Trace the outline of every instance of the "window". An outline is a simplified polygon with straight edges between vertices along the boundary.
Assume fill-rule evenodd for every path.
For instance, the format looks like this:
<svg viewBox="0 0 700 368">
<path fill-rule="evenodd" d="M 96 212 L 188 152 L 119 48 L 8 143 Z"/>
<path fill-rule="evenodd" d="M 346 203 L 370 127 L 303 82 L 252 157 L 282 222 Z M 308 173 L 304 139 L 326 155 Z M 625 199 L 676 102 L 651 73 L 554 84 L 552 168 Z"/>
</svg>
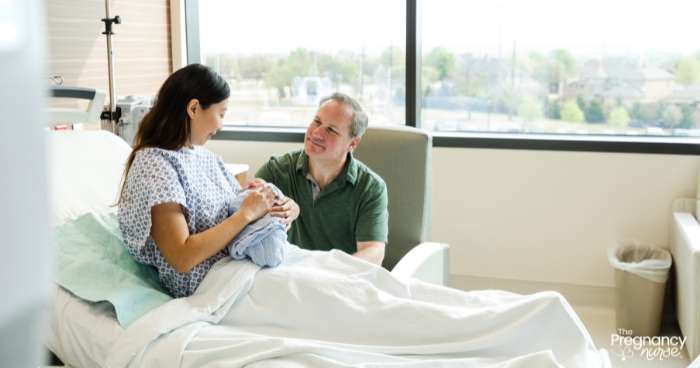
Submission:
<svg viewBox="0 0 700 368">
<path fill-rule="evenodd" d="M 249 1 L 199 0 L 199 35 L 200 61 L 218 71 L 229 83 L 231 88 L 230 107 L 227 113 L 226 125 L 289 126 L 305 127 L 311 120 L 321 98 L 337 91 L 346 93 L 358 99 L 370 116 L 370 124 L 405 124 L 405 0 L 358 0 L 350 2 L 334 0 L 321 1 L 307 0 L 290 1 L 268 0 Z"/>
<path fill-rule="evenodd" d="M 700 136 L 700 42 L 694 32 L 696 13 L 688 10 L 686 1 L 670 0 L 663 2 L 613 1 L 593 0 L 586 2 L 533 0 L 528 2 L 500 0 L 488 2 L 468 2 L 445 0 L 423 1 L 422 36 L 422 127 L 442 132 L 480 132 L 547 133 L 599 135 Z"/>
<path fill-rule="evenodd" d="M 628 0 L 576 2 L 495 0 L 491 2 L 471 2 L 443 0 L 321 1 L 315 0 L 238 2 L 222 0 L 185 0 L 187 10 L 188 62 L 202 62 L 216 69 L 230 82 L 232 93 L 226 124 L 230 127 L 220 139 L 275 140 L 301 140 L 300 132 L 258 127 L 306 127 L 320 98 L 337 90 L 358 98 L 370 115 L 370 125 L 405 124 L 434 131 L 435 146 L 649 153 L 700 154 L 700 44 L 694 36 L 695 19 L 686 2 L 679 0 L 650 4 Z"/>
</svg>

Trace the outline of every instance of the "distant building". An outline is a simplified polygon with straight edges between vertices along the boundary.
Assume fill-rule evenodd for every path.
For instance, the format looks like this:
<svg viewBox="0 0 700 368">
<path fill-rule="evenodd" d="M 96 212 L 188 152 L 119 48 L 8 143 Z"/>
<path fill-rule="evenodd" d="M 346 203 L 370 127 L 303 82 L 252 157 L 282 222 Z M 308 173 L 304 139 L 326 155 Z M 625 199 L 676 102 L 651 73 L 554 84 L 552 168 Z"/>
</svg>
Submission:
<svg viewBox="0 0 700 368">
<path fill-rule="evenodd" d="M 675 104 L 698 105 L 700 102 L 700 84 L 695 84 L 688 86 L 680 86 L 673 91 L 671 95 L 667 99 L 667 101 Z"/>
<path fill-rule="evenodd" d="M 609 59 L 604 61 L 596 60 L 589 61 L 585 63 L 577 80 L 571 82 L 566 85 L 564 93 L 564 99 L 581 97 L 586 100 L 597 99 L 613 103 L 621 102 L 625 104 L 631 104 L 636 102 L 645 103 L 656 102 L 668 98 L 673 92 L 676 87 L 673 74 L 658 67 L 642 67 L 628 60 Z"/>
</svg>

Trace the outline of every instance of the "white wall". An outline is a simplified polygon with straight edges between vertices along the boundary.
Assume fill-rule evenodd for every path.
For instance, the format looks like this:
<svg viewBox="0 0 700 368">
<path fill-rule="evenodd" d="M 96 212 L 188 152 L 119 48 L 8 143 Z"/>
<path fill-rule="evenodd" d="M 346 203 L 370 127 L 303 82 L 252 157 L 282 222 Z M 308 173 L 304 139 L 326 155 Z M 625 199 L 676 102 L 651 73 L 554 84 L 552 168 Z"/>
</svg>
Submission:
<svg viewBox="0 0 700 368">
<path fill-rule="evenodd" d="M 613 287 L 613 273 L 608 265 L 606 249 L 622 239 L 635 239 L 645 243 L 666 246 L 669 233 L 670 205 L 673 198 L 694 195 L 700 158 L 694 156 L 481 149 L 434 148 L 433 163 L 433 201 L 432 240 L 449 243 L 451 247 L 451 273 L 455 276 L 465 275 L 486 278 L 507 279 L 602 287 Z M 272 155 L 300 148 L 302 143 L 284 143 L 225 141 L 211 141 L 208 146 L 229 161 L 251 164 L 251 174 Z"/>
<path fill-rule="evenodd" d="M 608 265 L 606 250 L 619 240 L 634 239 L 647 244 L 667 246 L 669 233 L 671 201 L 676 197 L 694 196 L 700 158 L 691 156 L 512 150 L 435 148 L 434 153 L 433 238 L 451 244 L 451 269 L 453 274 L 607 287 L 614 285 L 613 273 Z"/>
</svg>

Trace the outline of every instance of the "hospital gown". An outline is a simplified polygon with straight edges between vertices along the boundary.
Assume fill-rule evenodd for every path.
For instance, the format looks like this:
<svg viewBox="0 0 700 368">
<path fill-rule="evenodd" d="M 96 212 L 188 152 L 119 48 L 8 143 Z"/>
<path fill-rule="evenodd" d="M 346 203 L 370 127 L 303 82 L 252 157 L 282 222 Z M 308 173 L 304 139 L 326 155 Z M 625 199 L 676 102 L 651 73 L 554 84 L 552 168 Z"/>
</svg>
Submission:
<svg viewBox="0 0 700 368">
<path fill-rule="evenodd" d="M 220 157 L 201 147 L 183 148 L 177 150 L 166 150 L 158 148 L 144 148 L 137 152 L 126 180 L 124 194 L 118 210 L 119 223 L 129 253 L 139 262 L 157 267 L 161 282 L 174 297 L 190 296 L 196 289 L 214 263 L 229 254 L 226 247 L 186 273 L 179 273 L 166 261 L 150 235 L 151 223 L 151 207 L 164 203 L 178 203 L 182 208 L 190 234 L 202 232 L 224 221 L 228 216 L 231 203 L 241 190 L 240 186 L 233 176 L 225 167 Z"/>
</svg>

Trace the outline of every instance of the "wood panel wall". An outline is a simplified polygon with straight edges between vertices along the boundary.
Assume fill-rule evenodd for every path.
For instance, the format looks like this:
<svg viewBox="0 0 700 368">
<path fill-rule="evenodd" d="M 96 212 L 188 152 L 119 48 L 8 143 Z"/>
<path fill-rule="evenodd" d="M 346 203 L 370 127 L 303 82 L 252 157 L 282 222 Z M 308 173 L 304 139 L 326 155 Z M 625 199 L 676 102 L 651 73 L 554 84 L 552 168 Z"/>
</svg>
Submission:
<svg viewBox="0 0 700 368">
<path fill-rule="evenodd" d="M 172 71 L 169 0 L 111 0 L 111 16 L 120 15 L 123 24 L 115 25 L 112 46 L 114 57 L 114 71 L 115 91 L 117 96 L 134 95 L 155 95 L 161 84 Z M 104 23 L 99 20 L 105 17 L 104 0 L 47 0 L 46 6 L 48 43 L 49 48 L 47 68 L 51 75 L 61 75 L 65 85 L 95 88 L 103 91 L 107 94 L 106 105 L 108 102 L 108 77 L 106 36 L 101 34 L 104 30 Z"/>
</svg>

